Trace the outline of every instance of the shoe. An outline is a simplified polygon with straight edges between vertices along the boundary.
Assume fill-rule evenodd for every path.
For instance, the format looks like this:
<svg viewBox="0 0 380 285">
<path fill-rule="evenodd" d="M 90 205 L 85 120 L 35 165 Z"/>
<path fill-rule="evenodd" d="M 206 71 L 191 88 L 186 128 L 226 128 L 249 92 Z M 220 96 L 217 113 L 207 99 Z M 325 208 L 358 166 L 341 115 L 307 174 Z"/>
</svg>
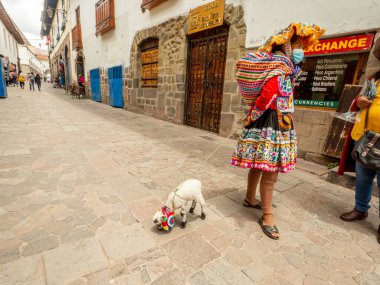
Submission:
<svg viewBox="0 0 380 285">
<path fill-rule="evenodd" d="M 262 216 L 258 222 L 261 227 L 261 228 L 265 235 L 266 235 L 272 239 L 277 240 L 279 239 L 279 236 L 275 236 L 274 234 L 279 234 L 279 232 L 276 226 L 271 226 L 263 224 L 263 218 Z"/>
<path fill-rule="evenodd" d="M 243 204 L 243 206 L 249 208 L 253 208 L 257 209 L 262 210 L 262 205 L 260 201 L 259 200 L 257 204 L 252 204 L 249 202 L 247 201 L 249 200 L 244 199 Z"/>
<path fill-rule="evenodd" d="M 366 219 L 368 216 L 368 212 L 363 212 L 359 211 L 354 208 L 352 211 L 345 213 L 340 216 L 341 219 L 347 222 L 350 222 L 355 220 L 359 220 Z"/>
</svg>

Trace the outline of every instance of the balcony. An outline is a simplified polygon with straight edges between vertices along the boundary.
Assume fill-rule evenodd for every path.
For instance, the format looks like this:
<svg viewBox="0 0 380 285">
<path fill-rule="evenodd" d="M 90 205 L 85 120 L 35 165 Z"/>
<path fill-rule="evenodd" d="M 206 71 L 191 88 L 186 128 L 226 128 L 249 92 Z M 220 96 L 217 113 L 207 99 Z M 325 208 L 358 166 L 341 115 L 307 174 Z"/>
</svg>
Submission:
<svg viewBox="0 0 380 285">
<path fill-rule="evenodd" d="M 144 13 L 145 9 L 151 10 L 152 9 L 166 1 L 168 0 L 142 0 L 141 8 Z"/>
<path fill-rule="evenodd" d="M 96 36 L 105 34 L 107 32 L 115 28 L 114 6 L 114 0 L 99 0 L 96 4 Z"/>
<path fill-rule="evenodd" d="M 72 29 L 72 33 L 73 49 L 75 50 L 79 50 L 83 48 L 81 32 L 81 25 L 78 25 L 78 24 Z"/>
</svg>

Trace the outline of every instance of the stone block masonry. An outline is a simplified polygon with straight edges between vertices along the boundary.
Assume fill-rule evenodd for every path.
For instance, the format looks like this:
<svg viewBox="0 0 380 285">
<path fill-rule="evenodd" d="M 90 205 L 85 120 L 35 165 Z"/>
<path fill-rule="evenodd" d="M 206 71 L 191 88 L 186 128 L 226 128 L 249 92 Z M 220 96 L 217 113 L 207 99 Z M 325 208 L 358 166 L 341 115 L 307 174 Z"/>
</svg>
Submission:
<svg viewBox="0 0 380 285">
<path fill-rule="evenodd" d="M 139 31 L 135 36 L 131 47 L 130 65 L 123 68 L 123 93 L 125 109 L 178 124 L 184 124 L 186 93 L 187 47 L 187 17 L 179 16 L 154 27 Z M 220 130 L 219 134 L 226 137 L 230 134 L 235 122 L 241 119 L 244 110 L 235 79 L 235 63 L 245 52 L 245 46 L 246 26 L 244 22 L 244 13 L 241 6 L 226 5 L 224 20 L 230 26 L 227 50 L 227 58 L 225 71 Z M 158 88 L 142 88 L 141 83 L 141 54 L 139 46 L 147 38 L 155 38 L 159 39 L 158 74 Z M 105 69 L 101 69 L 101 102 L 109 105 L 109 97 L 107 73 Z M 91 98 L 90 86 L 87 92 L 87 98 Z M 90 80 L 90 76 L 88 72 L 88 87 Z"/>
<path fill-rule="evenodd" d="M 296 109 L 294 116 L 294 122 L 298 140 L 298 147 L 301 155 L 309 152 L 313 153 L 322 154 L 323 148 L 331 125 L 333 118 L 332 111 L 320 111 L 316 110 Z"/>
<path fill-rule="evenodd" d="M 100 80 L 101 98 L 101 103 L 103 103 L 109 105 L 109 86 L 108 73 L 106 68 L 101 68 L 100 71 Z"/>
</svg>

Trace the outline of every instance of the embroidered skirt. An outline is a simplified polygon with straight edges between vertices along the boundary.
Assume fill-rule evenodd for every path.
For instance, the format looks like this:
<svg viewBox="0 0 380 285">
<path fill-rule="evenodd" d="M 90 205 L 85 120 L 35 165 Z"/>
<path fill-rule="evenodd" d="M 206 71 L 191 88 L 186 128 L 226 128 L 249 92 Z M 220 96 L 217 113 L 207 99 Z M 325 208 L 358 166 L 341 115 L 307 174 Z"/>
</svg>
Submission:
<svg viewBox="0 0 380 285">
<path fill-rule="evenodd" d="M 268 109 L 255 121 L 245 128 L 238 141 L 236 148 L 232 157 L 231 165 L 246 168 L 253 168 L 269 172 L 280 172 L 285 173 L 295 168 L 297 153 L 296 135 L 293 126 L 293 122 L 288 129 L 280 129 L 278 120 L 277 111 L 270 109 Z"/>
</svg>

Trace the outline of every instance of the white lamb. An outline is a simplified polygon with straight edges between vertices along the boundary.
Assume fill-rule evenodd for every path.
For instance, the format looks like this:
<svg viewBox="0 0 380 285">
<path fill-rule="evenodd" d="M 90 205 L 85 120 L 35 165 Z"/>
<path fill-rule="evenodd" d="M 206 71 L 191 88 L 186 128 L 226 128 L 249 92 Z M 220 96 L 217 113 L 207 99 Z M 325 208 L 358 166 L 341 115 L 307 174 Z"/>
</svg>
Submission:
<svg viewBox="0 0 380 285">
<path fill-rule="evenodd" d="M 190 179 L 183 182 L 172 192 L 169 195 L 165 206 L 173 210 L 173 212 L 177 209 L 182 208 L 180 213 L 182 220 L 180 227 L 185 229 L 186 225 L 186 208 L 188 201 L 192 201 L 192 204 L 189 213 L 193 213 L 194 209 L 196 206 L 197 202 L 199 202 L 201 209 L 201 219 L 205 220 L 206 216 L 204 210 L 205 205 L 205 201 L 202 194 L 201 187 L 201 181 L 194 179 Z M 161 222 L 164 220 L 165 216 L 161 211 L 157 211 L 153 217 L 153 221 L 157 226 L 158 229 L 162 230 Z"/>
</svg>

